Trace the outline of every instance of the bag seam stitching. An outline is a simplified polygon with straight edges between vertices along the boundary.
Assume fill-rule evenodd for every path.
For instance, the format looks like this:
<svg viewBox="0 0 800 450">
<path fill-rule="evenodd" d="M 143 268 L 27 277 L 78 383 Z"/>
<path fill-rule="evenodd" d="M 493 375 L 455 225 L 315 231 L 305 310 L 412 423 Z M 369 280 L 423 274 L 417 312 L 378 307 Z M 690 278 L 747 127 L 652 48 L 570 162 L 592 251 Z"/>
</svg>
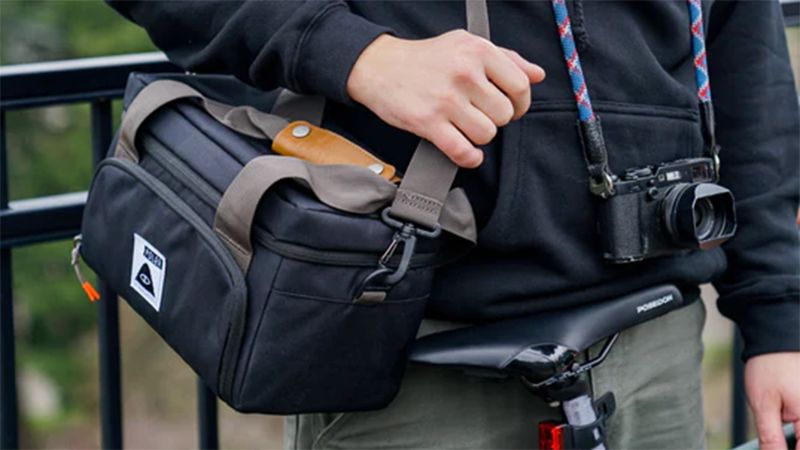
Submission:
<svg viewBox="0 0 800 450">
<path fill-rule="evenodd" d="M 407 298 L 394 300 L 386 300 L 377 304 L 370 304 L 368 305 L 356 303 L 349 300 L 341 300 L 331 297 L 323 297 L 309 294 L 297 293 L 273 287 L 271 291 L 282 295 L 299 298 L 305 300 L 344 305 L 351 305 L 361 307 L 367 307 L 397 305 L 397 306 L 423 301 L 429 298 L 430 294 Z"/>
<path fill-rule="evenodd" d="M 242 247 L 218 227 L 215 226 L 211 229 L 214 231 L 228 243 L 234 247 L 243 256 L 251 256 L 251 252 Z"/>
</svg>

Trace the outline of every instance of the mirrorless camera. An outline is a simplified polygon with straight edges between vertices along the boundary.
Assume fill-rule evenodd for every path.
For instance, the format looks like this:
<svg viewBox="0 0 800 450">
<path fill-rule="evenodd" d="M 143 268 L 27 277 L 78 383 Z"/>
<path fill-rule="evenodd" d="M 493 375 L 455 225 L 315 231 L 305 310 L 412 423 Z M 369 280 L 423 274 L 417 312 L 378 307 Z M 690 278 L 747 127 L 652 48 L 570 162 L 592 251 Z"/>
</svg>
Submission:
<svg viewBox="0 0 800 450">
<path fill-rule="evenodd" d="M 727 189 L 714 183 L 717 178 L 715 165 L 711 158 L 694 158 L 679 160 L 659 165 L 630 169 L 620 176 L 612 178 L 614 194 L 604 201 L 601 207 L 599 225 L 602 238 L 604 258 L 618 263 L 633 262 L 647 258 L 676 252 L 685 249 L 709 249 L 719 246 L 734 235 L 736 228 L 736 220 L 733 194 Z"/>
</svg>

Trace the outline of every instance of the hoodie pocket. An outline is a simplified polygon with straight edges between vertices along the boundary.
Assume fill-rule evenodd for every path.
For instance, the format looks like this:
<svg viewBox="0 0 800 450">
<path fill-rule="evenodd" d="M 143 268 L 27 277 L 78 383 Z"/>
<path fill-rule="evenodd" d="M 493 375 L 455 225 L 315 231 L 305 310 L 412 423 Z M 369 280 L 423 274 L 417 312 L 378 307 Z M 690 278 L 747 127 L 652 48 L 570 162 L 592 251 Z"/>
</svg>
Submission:
<svg viewBox="0 0 800 450">
<path fill-rule="evenodd" d="M 563 275 L 583 276 L 596 270 L 602 261 L 596 230 L 598 201 L 589 193 L 587 169 L 576 128 L 576 114 L 571 102 L 545 102 L 536 104 L 532 110 L 519 121 L 509 126 L 505 131 L 498 200 L 493 214 L 480 236 L 481 244 L 495 251 L 517 253 L 522 249 L 529 249 L 537 260 L 548 261 L 549 268 Z M 628 169 L 702 155 L 702 137 L 696 112 L 686 109 L 594 102 L 602 121 L 612 172 L 621 173 Z"/>
</svg>

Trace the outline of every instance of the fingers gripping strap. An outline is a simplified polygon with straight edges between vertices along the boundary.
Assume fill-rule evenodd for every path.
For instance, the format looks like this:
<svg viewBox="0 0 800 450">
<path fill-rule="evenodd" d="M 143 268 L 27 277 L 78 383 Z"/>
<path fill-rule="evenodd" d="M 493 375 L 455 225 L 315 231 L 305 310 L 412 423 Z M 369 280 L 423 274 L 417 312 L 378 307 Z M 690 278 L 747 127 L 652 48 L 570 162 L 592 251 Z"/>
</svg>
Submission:
<svg viewBox="0 0 800 450">
<path fill-rule="evenodd" d="M 279 95 L 272 110 L 273 114 L 294 120 L 305 120 L 317 126 L 321 126 L 324 109 L 326 101 L 324 97 L 298 94 L 284 88 Z M 490 30 L 486 0 L 466 0 L 466 16 L 467 30 L 476 35 L 490 40 Z"/>
<path fill-rule="evenodd" d="M 448 159 L 430 142 L 422 140 L 418 146 L 391 207 L 391 215 L 399 219 L 409 221 L 433 229 L 441 222 L 444 229 L 445 216 L 441 217 L 444 204 L 458 168 Z M 321 123 L 325 102 L 325 98 L 299 95 L 285 89 L 280 95 L 273 109 L 274 114 L 284 117 L 306 120 L 317 125 Z M 489 39 L 490 35 L 488 12 L 486 0 L 466 0 L 467 30 L 476 35 Z M 447 220 L 453 219 L 449 214 Z"/>
<path fill-rule="evenodd" d="M 314 165 L 295 158 L 268 155 L 255 158 L 248 163 L 236 177 L 223 195 L 215 215 L 214 230 L 228 247 L 242 270 L 246 272 L 250 264 L 253 252 L 250 235 L 258 205 L 264 194 L 278 181 L 292 179 L 310 188 L 320 201 L 337 209 L 357 214 L 367 214 L 376 212 L 395 197 L 395 186 L 365 168 L 346 165 Z M 463 191 L 454 190 L 448 199 L 447 212 L 442 215 L 444 228 L 454 234 L 475 243 L 476 231 L 471 209 Z"/>
<path fill-rule="evenodd" d="M 140 92 L 126 110 L 122 123 L 117 147 L 115 151 L 115 156 L 138 162 L 140 155 L 135 146 L 135 140 L 139 127 L 157 110 L 167 104 L 177 100 L 190 98 L 200 100 L 199 105 L 217 120 L 237 132 L 253 137 L 263 139 L 273 139 L 276 134 L 288 125 L 287 121 L 277 116 L 265 113 L 248 106 L 234 107 L 208 99 L 196 90 L 183 83 L 170 80 L 159 80 L 148 85 Z"/>
<path fill-rule="evenodd" d="M 414 223 L 432 229 L 439 224 L 443 206 L 458 169 L 440 150 L 427 140 L 421 140 L 417 147 L 393 202 L 391 208 L 391 215 L 396 218 Z M 488 14 L 486 0 L 466 0 L 467 30 L 486 39 L 490 38 Z"/>
</svg>

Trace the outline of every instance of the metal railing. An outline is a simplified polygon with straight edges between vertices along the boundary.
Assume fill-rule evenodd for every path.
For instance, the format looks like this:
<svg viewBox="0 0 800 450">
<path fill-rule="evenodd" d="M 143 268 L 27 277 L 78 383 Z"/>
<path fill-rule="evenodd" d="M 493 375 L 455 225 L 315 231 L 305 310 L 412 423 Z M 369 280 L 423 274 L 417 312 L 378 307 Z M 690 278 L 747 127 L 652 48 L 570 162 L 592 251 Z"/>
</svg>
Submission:
<svg viewBox="0 0 800 450">
<path fill-rule="evenodd" d="M 95 165 L 104 157 L 112 139 L 112 100 L 122 97 L 128 75 L 132 72 L 173 72 L 178 70 L 160 52 L 130 55 L 0 67 L 0 223 L 0 365 L 0 448 L 18 448 L 18 415 L 12 281 L 12 247 L 69 238 L 79 233 L 86 192 L 56 195 L 9 202 L 5 112 L 9 110 L 77 103 L 89 103 L 91 108 L 91 136 L 93 161 Z M 99 302 L 98 318 L 101 442 L 102 448 L 122 448 L 123 441 L 118 300 L 116 294 L 101 283 L 100 289 L 103 300 Z M 745 442 L 748 432 L 747 410 L 743 382 L 743 366 L 740 360 L 741 340 L 737 335 L 734 342 L 731 441 L 734 446 Z M 198 379 L 197 388 L 198 448 L 219 448 L 216 396 Z M 800 26 L 800 0 L 782 0 L 787 26 Z"/>
<path fill-rule="evenodd" d="M 95 165 L 105 156 L 113 136 L 112 100 L 122 97 L 128 75 L 132 72 L 173 72 L 178 70 L 160 53 L 130 55 L 0 67 L 0 223 L 0 336 L 0 448 L 18 448 L 18 425 L 12 283 L 12 247 L 73 237 L 79 230 L 86 197 L 86 192 L 73 193 L 9 202 L 5 112 L 9 110 L 77 103 L 90 103 L 92 156 Z M 118 301 L 116 294 L 101 283 L 100 290 L 104 300 L 98 303 L 98 324 L 101 442 L 102 448 L 122 448 L 123 442 Z M 218 448 L 217 413 L 216 396 L 198 380 L 198 416 L 199 448 Z"/>
</svg>

